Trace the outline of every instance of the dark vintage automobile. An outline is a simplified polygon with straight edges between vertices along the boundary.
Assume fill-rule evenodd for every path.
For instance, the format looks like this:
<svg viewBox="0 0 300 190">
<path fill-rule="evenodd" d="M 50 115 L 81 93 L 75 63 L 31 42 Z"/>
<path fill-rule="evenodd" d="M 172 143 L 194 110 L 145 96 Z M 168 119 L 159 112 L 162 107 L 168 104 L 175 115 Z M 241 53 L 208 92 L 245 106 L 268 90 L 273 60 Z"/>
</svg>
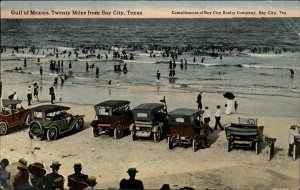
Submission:
<svg viewBox="0 0 300 190">
<path fill-rule="evenodd" d="M 238 123 L 231 123 L 231 125 L 225 128 L 226 137 L 228 142 L 227 143 L 227 151 L 229 152 L 232 148 L 236 147 L 249 148 L 254 148 L 256 152 L 256 154 L 259 154 L 260 149 L 260 145 L 263 139 L 263 126 L 257 126 L 257 119 L 249 118 L 238 118 Z"/>
<path fill-rule="evenodd" d="M 110 100 L 97 104 L 94 106 L 97 118 L 97 120 L 92 120 L 91 125 L 93 128 L 93 133 L 95 137 L 100 135 L 104 133 L 109 133 L 110 135 L 113 131 L 114 138 L 117 139 L 121 138 L 123 135 L 124 130 L 128 130 L 130 126 L 134 121 L 133 114 L 131 110 L 129 105 L 131 101 L 121 100 Z"/>
<path fill-rule="evenodd" d="M 167 111 L 165 105 L 160 103 L 145 103 L 136 107 L 132 110 L 134 117 L 134 124 L 130 126 L 131 135 L 133 140 L 136 140 L 137 137 L 150 137 L 152 133 L 155 142 L 159 142 L 162 138 L 162 136 L 166 133 L 167 123 L 166 116 L 167 118 Z"/>
<path fill-rule="evenodd" d="M 84 126 L 84 122 L 83 115 L 75 115 L 69 112 L 70 107 L 63 106 L 59 105 L 42 105 L 31 109 L 30 119 L 31 121 L 29 125 L 29 134 L 30 138 L 35 138 L 44 139 L 45 137 L 50 141 L 56 140 L 59 134 L 65 133 L 72 130 L 77 131 L 81 131 Z"/>
<path fill-rule="evenodd" d="M 173 111 L 168 114 L 168 120 L 169 132 L 167 135 L 169 149 L 172 149 L 174 145 L 188 145 L 192 144 L 193 151 L 196 151 L 200 146 L 205 148 L 209 146 L 207 141 L 207 137 L 209 133 L 208 126 L 205 125 L 201 120 L 202 115 L 204 111 L 200 110 L 183 108 L 180 108 Z"/>
<path fill-rule="evenodd" d="M 13 100 L 3 99 L 2 102 L 2 109 L 0 115 L 0 136 L 7 134 L 9 129 L 17 127 L 20 127 L 28 125 L 29 121 L 29 115 L 30 111 L 26 109 L 23 108 L 21 104 L 22 101 L 20 100 Z"/>
</svg>

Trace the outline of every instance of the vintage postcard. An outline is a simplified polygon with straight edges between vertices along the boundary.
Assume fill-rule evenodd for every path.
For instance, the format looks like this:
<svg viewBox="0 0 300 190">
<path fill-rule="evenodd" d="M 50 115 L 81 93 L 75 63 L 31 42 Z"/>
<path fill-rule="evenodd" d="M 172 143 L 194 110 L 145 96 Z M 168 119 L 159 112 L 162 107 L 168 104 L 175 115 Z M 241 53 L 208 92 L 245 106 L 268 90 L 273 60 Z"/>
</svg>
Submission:
<svg viewBox="0 0 300 190">
<path fill-rule="evenodd" d="M 105 1 L 3 1 L 1 3 L 0 122 L 0 189 L 14 189 L 18 190 L 67 189 L 75 190 L 88 189 L 223 189 L 299 189 L 300 125 L 299 79 L 300 69 L 300 1 Z"/>
</svg>

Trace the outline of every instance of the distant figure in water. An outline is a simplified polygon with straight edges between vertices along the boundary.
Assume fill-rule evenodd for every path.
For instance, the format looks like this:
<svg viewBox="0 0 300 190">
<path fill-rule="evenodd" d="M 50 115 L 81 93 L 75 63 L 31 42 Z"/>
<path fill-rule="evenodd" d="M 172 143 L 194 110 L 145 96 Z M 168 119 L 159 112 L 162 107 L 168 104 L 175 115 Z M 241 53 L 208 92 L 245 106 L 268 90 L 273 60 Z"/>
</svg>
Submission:
<svg viewBox="0 0 300 190">
<path fill-rule="evenodd" d="M 70 60 L 69 67 L 69 71 L 71 74 L 72 70 L 72 64 Z"/>
<path fill-rule="evenodd" d="M 63 77 L 60 77 L 61 83 L 62 86 L 64 84 L 64 80 Z"/>
<path fill-rule="evenodd" d="M 290 77 L 293 78 L 294 76 L 294 70 L 292 69 L 290 69 Z"/>
<path fill-rule="evenodd" d="M 157 71 L 157 74 L 156 74 L 158 82 L 160 79 L 160 73 L 158 69 Z"/>
<path fill-rule="evenodd" d="M 108 84 L 111 85 L 111 80 L 109 80 Z"/>
<path fill-rule="evenodd" d="M 87 61 L 86 63 L 86 71 L 90 70 L 89 69 L 89 65 Z"/>
<path fill-rule="evenodd" d="M 194 63 L 196 60 L 194 56 L 193 61 Z"/>
<path fill-rule="evenodd" d="M 27 61 L 25 57 L 24 62 L 24 67 L 27 67 Z"/>
<path fill-rule="evenodd" d="M 38 64 L 40 62 L 40 58 L 38 56 L 37 60 Z"/>
<path fill-rule="evenodd" d="M 202 63 L 204 63 L 205 57 L 202 57 L 201 62 Z"/>
<path fill-rule="evenodd" d="M 99 67 L 97 65 L 96 70 L 96 76 L 99 76 Z"/>
</svg>

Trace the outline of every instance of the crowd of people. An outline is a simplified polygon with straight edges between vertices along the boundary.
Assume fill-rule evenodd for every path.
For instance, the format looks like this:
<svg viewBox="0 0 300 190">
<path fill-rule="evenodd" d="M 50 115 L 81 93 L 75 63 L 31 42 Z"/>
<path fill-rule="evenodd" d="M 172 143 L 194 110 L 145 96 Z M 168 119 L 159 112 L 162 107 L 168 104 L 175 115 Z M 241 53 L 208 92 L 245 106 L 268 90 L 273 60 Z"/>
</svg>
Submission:
<svg viewBox="0 0 300 190">
<path fill-rule="evenodd" d="M 59 173 L 60 168 L 62 164 L 58 161 L 53 161 L 50 166 L 51 172 L 47 173 L 43 164 L 39 162 L 35 162 L 29 165 L 27 159 L 21 158 L 16 162 L 14 162 L 11 164 L 17 168 L 17 173 L 13 175 L 7 170 L 7 166 L 10 164 L 8 159 L 3 158 L 0 163 L 0 190 L 12 190 L 10 189 L 18 190 L 65 190 L 67 186 L 69 190 L 75 190 L 94 189 L 97 183 L 97 180 L 95 176 L 89 176 L 83 173 L 82 172 L 82 163 L 74 163 L 73 168 L 75 172 L 67 176 L 67 179 Z M 144 188 L 143 181 L 136 179 L 136 174 L 139 172 L 134 168 L 129 168 L 127 172 L 129 176 L 129 180 L 124 178 L 120 180 L 119 187 L 120 190 L 143 190 Z M 170 184 L 163 184 L 160 190 L 170 190 Z M 189 187 L 184 187 L 180 190 L 193 190 L 193 188 Z"/>
</svg>

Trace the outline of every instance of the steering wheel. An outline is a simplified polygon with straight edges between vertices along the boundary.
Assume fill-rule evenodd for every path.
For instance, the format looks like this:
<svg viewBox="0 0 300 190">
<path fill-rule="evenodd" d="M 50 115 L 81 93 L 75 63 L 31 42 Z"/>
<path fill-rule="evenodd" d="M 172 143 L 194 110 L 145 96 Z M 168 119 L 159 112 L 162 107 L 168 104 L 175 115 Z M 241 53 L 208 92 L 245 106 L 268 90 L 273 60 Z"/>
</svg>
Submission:
<svg viewBox="0 0 300 190">
<path fill-rule="evenodd" d="M 247 124 L 250 124 L 255 125 L 255 120 L 253 119 L 248 119 L 247 122 Z"/>
</svg>

